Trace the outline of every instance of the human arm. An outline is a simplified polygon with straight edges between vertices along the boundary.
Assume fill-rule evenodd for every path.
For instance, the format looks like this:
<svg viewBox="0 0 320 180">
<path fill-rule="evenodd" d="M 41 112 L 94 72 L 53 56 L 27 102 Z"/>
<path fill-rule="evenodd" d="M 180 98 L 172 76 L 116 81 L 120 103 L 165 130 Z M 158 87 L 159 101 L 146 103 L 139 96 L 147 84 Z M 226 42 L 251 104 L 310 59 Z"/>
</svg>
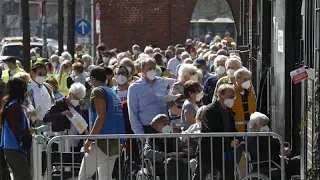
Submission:
<svg viewBox="0 0 320 180">
<path fill-rule="evenodd" d="M 128 102 L 128 106 L 129 118 L 131 126 L 132 129 L 135 134 L 145 134 L 144 131 L 143 127 L 139 118 L 139 101 L 137 95 L 136 90 L 134 86 L 135 85 L 133 85 L 129 87 L 128 92 L 128 98 L 127 96 Z"/>
<path fill-rule="evenodd" d="M 15 136 L 17 137 L 22 136 L 26 136 L 32 134 L 34 134 L 36 131 L 33 129 L 21 129 L 22 114 L 17 112 L 21 112 L 22 110 L 22 108 L 20 104 L 18 103 L 14 103 L 8 108 L 6 113 L 8 122 L 11 126 L 12 131 Z"/>
<path fill-rule="evenodd" d="M 63 105 L 64 101 L 56 101 L 52 107 L 48 110 L 43 119 L 43 122 L 48 123 L 46 122 L 51 122 L 55 120 L 65 119 L 63 118 L 68 115 L 71 116 L 72 116 L 72 113 L 68 110 L 67 109 L 63 111 L 61 111 L 62 106 L 65 106 Z"/>
<path fill-rule="evenodd" d="M 190 124 L 194 124 L 196 122 L 195 119 L 195 110 L 193 106 L 193 104 L 186 104 L 183 106 L 183 110 L 182 112 L 185 118 L 185 119 L 182 120 Z"/>
<path fill-rule="evenodd" d="M 145 157 L 151 160 L 153 160 L 153 157 L 155 157 L 155 161 L 158 162 L 163 162 L 165 158 L 165 152 L 163 152 L 155 150 L 156 149 L 152 146 L 153 142 L 153 139 L 151 138 L 147 140 L 147 143 L 145 143 L 145 146 L 143 150 L 143 153 Z"/>
<path fill-rule="evenodd" d="M 106 105 L 107 99 L 103 99 L 96 97 L 95 96 L 92 100 L 94 104 L 94 108 L 96 112 L 97 116 L 95 122 L 89 135 L 92 135 L 99 134 L 100 130 L 101 130 L 105 121 L 107 115 L 106 112 Z"/>
</svg>

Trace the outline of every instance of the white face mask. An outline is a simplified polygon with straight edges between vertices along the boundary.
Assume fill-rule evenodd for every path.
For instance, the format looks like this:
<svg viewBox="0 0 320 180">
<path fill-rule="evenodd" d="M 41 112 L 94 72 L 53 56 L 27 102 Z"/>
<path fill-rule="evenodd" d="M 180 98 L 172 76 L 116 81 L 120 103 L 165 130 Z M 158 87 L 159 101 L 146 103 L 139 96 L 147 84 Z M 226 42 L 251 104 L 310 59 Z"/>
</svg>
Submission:
<svg viewBox="0 0 320 180">
<path fill-rule="evenodd" d="M 168 125 L 167 125 L 163 127 L 161 131 L 163 133 L 171 133 L 171 127 Z"/>
<path fill-rule="evenodd" d="M 221 66 L 218 66 L 215 70 L 218 75 L 220 75 L 224 74 L 226 70 L 225 67 Z"/>
<path fill-rule="evenodd" d="M 4 62 L 3 68 L 5 69 L 9 69 L 9 66 L 5 63 Z"/>
<path fill-rule="evenodd" d="M 244 89 L 249 89 L 251 86 L 251 81 L 249 80 L 241 84 L 241 87 Z"/>
<path fill-rule="evenodd" d="M 157 75 L 156 70 L 151 70 L 149 71 L 148 71 L 146 75 L 148 79 L 152 81 L 156 78 L 156 73 Z"/>
<path fill-rule="evenodd" d="M 36 56 L 31 56 L 31 60 L 35 61 L 37 58 Z"/>
<path fill-rule="evenodd" d="M 270 132 L 270 129 L 268 125 L 264 125 L 266 126 L 262 126 L 259 131 L 262 132 Z"/>
<path fill-rule="evenodd" d="M 202 99 L 204 95 L 203 96 L 203 92 L 199 92 L 201 93 L 197 94 L 196 99 L 197 103 L 198 102 Z"/>
<path fill-rule="evenodd" d="M 195 73 L 195 75 L 192 75 L 190 78 L 190 80 L 198 82 L 198 77 Z"/>
<path fill-rule="evenodd" d="M 111 59 L 107 57 L 103 57 L 103 60 L 104 64 L 108 65 L 110 60 Z"/>
<path fill-rule="evenodd" d="M 52 65 L 55 69 L 57 64 L 56 63 L 56 62 L 52 62 Z"/>
<path fill-rule="evenodd" d="M 73 106 L 74 107 L 78 106 L 79 104 L 79 100 L 71 99 L 70 102 Z"/>
<path fill-rule="evenodd" d="M 40 53 L 36 53 L 36 57 L 39 58 L 40 58 Z"/>
<path fill-rule="evenodd" d="M 234 77 L 235 70 L 231 69 L 230 68 L 227 72 L 227 74 L 230 78 L 234 78 L 235 76 Z"/>
<path fill-rule="evenodd" d="M 128 71 L 130 75 L 132 71 L 132 68 L 128 66 L 126 66 L 126 67 Z"/>
<path fill-rule="evenodd" d="M 117 84 L 122 85 L 126 83 L 127 81 L 127 77 L 126 77 L 122 75 L 118 75 L 116 78 L 116 80 Z"/>
<path fill-rule="evenodd" d="M 35 79 L 35 83 L 36 81 L 39 85 L 43 84 L 44 81 L 45 83 L 46 77 L 44 76 L 37 76 Z"/>
<path fill-rule="evenodd" d="M 149 57 L 153 58 L 153 53 L 147 54 L 149 55 Z"/>
<path fill-rule="evenodd" d="M 225 99 L 224 101 L 224 105 L 229 108 L 232 108 L 234 104 L 234 99 Z"/>
<path fill-rule="evenodd" d="M 177 55 L 178 58 L 181 59 L 181 55 Z"/>
<path fill-rule="evenodd" d="M 136 55 L 137 55 L 139 51 L 137 50 L 133 50 L 133 54 Z"/>
</svg>

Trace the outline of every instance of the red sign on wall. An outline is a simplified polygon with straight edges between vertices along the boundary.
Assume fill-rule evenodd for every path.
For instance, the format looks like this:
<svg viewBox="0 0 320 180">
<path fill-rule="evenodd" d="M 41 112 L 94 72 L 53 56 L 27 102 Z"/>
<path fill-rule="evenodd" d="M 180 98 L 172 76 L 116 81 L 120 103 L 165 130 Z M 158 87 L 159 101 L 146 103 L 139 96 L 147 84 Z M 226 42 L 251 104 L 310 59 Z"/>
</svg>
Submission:
<svg viewBox="0 0 320 180">
<path fill-rule="evenodd" d="M 308 79 L 308 75 L 307 71 L 305 67 L 302 67 L 300 68 L 290 72 L 290 75 L 294 84 L 297 84 L 301 82 L 306 79 Z"/>
</svg>

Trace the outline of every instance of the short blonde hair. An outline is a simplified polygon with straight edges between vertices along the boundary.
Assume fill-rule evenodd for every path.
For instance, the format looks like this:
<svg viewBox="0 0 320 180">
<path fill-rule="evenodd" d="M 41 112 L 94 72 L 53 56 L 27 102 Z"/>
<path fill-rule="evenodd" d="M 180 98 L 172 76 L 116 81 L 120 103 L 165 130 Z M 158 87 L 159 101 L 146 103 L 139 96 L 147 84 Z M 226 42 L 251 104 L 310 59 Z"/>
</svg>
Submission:
<svg viewBox="0 0 320 180">
<path fill-rule="evenodd" d="M 245 68 L 241 68 L 237 70 L 236 70 L 234 74 L 235 78 L 238 79 L 240 78 L 245 74 L 249 75 L 251 77 L 252 76 L 252 72 Z"/>
<path fill-rule="evenodd" d="M 16 78 L 20 78 L 26 82 L 26 83 L 30 83 L 29 82 L 31 78 L 29 74 L 25 72 L 19 72 L 12 77 Z"/>
<path fill-rule="evenodd" d="M 167 115 L 163 114 L 157 114 L 159 115 L 155 116 L 151 122 L 151 124 L 150 124 L 152 128 L 154 128 L 161 123 L 169 123 L 169 119 L 168 119 Z"/>
</svg>

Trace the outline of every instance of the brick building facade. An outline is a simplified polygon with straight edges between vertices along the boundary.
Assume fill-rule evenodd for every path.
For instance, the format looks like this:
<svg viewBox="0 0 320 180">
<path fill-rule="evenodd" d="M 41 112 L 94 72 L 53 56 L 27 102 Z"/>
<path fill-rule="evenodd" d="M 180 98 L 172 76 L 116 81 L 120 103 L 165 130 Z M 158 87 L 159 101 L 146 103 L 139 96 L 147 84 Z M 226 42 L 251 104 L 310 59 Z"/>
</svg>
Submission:
<svg viewBox="0 0 320 180">
<path fill-rule="evenodd" d="M 170 44 L 184 43 L 187 36 L 189 24 L 192 14 L 197 3 L 197 0 L 166 0 L 162 1 L 138 0 L 120 0 L 116 1 L 110 0 L 96 0 L 95 3 L 100 3 L 101 11 L 101 40 L 109 47 L 116 47 L 122 50 L 129 50 L 133 44 L 138 44 L 142 47 L 152 44 L 164 48 Z M 240 10 L 239 1 L 227 0 L 228 4 L 229 4 L 237 26 L 238 27 L 239 20 L 238 15 Z"/>
</svg>

